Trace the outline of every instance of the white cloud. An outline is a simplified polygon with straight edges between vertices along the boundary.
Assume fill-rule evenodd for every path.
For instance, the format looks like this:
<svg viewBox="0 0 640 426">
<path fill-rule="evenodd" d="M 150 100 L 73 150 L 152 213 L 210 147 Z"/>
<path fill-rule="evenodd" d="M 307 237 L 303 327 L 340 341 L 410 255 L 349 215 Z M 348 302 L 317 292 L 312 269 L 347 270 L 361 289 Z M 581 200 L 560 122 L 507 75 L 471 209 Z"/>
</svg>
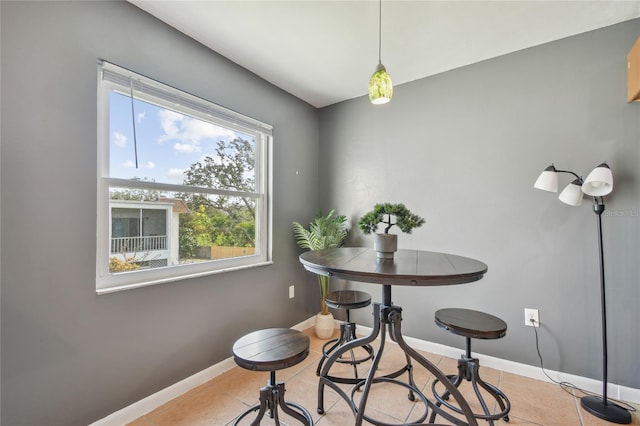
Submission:
<svg viewBox="0 0 640 426">
<path fill-rule="evenodd" d="M 159 111 L 159 113 L 162 130 L 164 131 L 164 135 L 159 136 L 159 142 L 161 143 L 167 140 L 177 139 L 181 139 L 179 131 L 184 116 L 175 112 L 163 109 Z"/>
<path fill-rule="evenodd" d="M 195 142 L 199 142 L 204 139 L 210 139 L 231 138 L 235 137 L 235 133 L 233 131 L 199 120 L 186 117 L 183 123 L 183 134 L 185 139 L 194 141 Z"/>
<path fill-rule="evenodd" d="M 146 169 L 151 169 L 155 168 L 155 163 L 151 161 L 147 162 L 143 167 L 148 168 Z"/>
<path fill-rule="evenodd" d="M 175 140 L 174 149 L 179 152 L 188 153 L 199 152 L 201 141 L 206 140 L 229 139 L 236 137 L 235 132 L 212 124 L 207 122 L 167 110 L 161 110 L 159 113 L 162 129 L 165 133 L 159 137 L 158 142 L 163 143 L 169 140 Z"/>
<path fill-rule="evenodd" d="M 144 112 L 138 113 L 137 118 L 138 123 L 140 123 L 144 120 L 146 115 L 146 111 L 142 111 Z"/>
<path fill-rule="evenodd" d="M 123 134 L 119 132 L 115 131 L 114 131 L 112 140 L 114 144 L 118 147 L 122 147 L 126 146 L 127 142 L 127 137 Z"/>
<path fill-rule="evenodd" d="M 130 160 L 127 160 L 124 164 L 123 162 L 123 167 L 128 168 L 134 168 L 135 166 L 135 165 L 134 161 Z"/>
</svg>

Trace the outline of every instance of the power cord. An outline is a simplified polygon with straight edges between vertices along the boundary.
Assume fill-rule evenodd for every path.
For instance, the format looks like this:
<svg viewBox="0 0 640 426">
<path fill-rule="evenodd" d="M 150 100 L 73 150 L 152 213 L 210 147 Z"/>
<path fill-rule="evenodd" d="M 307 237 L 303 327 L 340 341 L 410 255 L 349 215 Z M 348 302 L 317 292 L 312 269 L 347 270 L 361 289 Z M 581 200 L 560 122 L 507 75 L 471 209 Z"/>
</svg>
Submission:
<svg viewBox="0 0 640 426">
<path fill-rule="evenodd" d="M 540 362 L 540 367 L 542 371 L 547 378 L 554 383 L 559 385 L 564 391 L 568 393 L 573 397 L 577 399 L 580 398 L 570 390 L 575 390 L 580 392 L 585 395 L 598 397 L 602 398 L 602 396 L 598 394 L 587 391 L 569 382 L 563 381 L 558 381 L 549 376 L 545 370 L 543 365 L 543 361 L 539 346 L 539 338 L 537 330 L 537 327 L 535 327 L 535 321 L 533 318 L 529 320 L 532 323 L 535 335 L 535 339 L 536 349 Z M 608 399 L 620 405 L 624 408 L 630 412 L 635 412 L 636 408 L 623 401 L 618 400 L 608 397 Z"/>
</svg>

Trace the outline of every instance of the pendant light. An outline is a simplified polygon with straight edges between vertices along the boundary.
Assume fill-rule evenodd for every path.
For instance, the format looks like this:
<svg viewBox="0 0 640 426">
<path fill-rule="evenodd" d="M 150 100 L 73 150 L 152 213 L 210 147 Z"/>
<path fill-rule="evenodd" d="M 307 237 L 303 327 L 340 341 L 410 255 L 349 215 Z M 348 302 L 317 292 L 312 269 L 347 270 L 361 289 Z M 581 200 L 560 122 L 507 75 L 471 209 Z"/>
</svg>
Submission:
<svg viewBox="0 0 640 426">
<path fill-rule="evenodd" d="M 386 103 L 391 100 L 393 93 L 393 87 L 391 79 L 384 66 L 381 61 L 381 0 L 379 0 L 379 62 L 373 74 L 370 79 L 368 89 L 369 98 L 372 103 L 377 105 Z"/>
</svg>

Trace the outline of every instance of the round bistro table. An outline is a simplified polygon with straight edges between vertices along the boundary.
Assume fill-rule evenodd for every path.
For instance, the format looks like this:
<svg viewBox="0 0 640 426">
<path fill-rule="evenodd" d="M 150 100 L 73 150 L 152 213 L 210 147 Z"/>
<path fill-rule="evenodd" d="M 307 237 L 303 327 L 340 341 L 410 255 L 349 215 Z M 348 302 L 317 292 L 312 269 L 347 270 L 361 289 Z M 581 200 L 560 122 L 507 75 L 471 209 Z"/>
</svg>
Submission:
<svg viewBox="0 0 640 426">
<path fill-rule="evenodd" d="M 355 425 L 360 426 L 364 420 L 375 425 L 388 425 L 370 417 L 365 412 L 368 397 L 372 384 L 382 382 L 391 382 L 409 389 L 409 398 L 413 400 L 415 393 L 426 405 L 425 413 L 414 424 L 419 424 L 425 420 L 430 409 L 454 424 L 478 425 L 469 405 L 457 388 L 453 386 L 444 373 L 405 342 L 401 331 L 402 307 L 391 304 L 391 286 L 434 286 L 463 284 L 480 280 L 487 271 L 487 265 L 480 261 L 465 257 L 443 253 L 415 250 L 398 250 L 393 259 L 379 259 L 373 249 L 365 247 L 348 247 L 304 252 L 298 259 L 307 270 L 316 274 L 352 281 L 371 283 L 382 285 L 382 303 L 373 303 L 373 328 L 370 335 L 348 342 L 332 352 L 322 369 L 319 380 L 318 413 L 324 413 L 322 397 L 324 386 L 330 386 L 349 404 L 356 419 Z M 371 343 L 379 337 L 380 343 L 366 378 L 355 382 L 350 396 L 336 383 L 344 383 L 329 374 L 331 367 L 344 353 L 357 347 Z M 466 419 L 466 422 L 443 410 L 419 391 L 413 382 L 412 374 L 411 359 L 416 361 L 434 375 L 446 388 L 458 404 Z M 383 354 L 387 330 L 391 339 L 396 342 L 407 358 L 407 366 L 392 375 L 377 377 L 376 372 L 378 364 Z M 409 383 L 401 382 L 396 378 L 404 371 L 409 372 Z M 358 405 L 354 401 L 354 393 L 361 388 L 362 392 Z"/>
</svg>

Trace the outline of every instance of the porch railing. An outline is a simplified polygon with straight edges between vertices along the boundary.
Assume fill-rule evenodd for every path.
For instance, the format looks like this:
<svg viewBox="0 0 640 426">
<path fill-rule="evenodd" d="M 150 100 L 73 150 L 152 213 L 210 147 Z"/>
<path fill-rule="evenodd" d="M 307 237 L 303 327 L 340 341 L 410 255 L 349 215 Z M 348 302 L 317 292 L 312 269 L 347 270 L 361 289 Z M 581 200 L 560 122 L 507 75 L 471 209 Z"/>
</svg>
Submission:
<svg viewBox="0 0 640 426">
<path fill-rule="evenodd" d="M 166 234 L 161 236 L 153 236 L 131 237 L 111 238 L 111 253 L 142 252 L 158 250 L 167 250 L 167 238 Z"/>
</svg>

